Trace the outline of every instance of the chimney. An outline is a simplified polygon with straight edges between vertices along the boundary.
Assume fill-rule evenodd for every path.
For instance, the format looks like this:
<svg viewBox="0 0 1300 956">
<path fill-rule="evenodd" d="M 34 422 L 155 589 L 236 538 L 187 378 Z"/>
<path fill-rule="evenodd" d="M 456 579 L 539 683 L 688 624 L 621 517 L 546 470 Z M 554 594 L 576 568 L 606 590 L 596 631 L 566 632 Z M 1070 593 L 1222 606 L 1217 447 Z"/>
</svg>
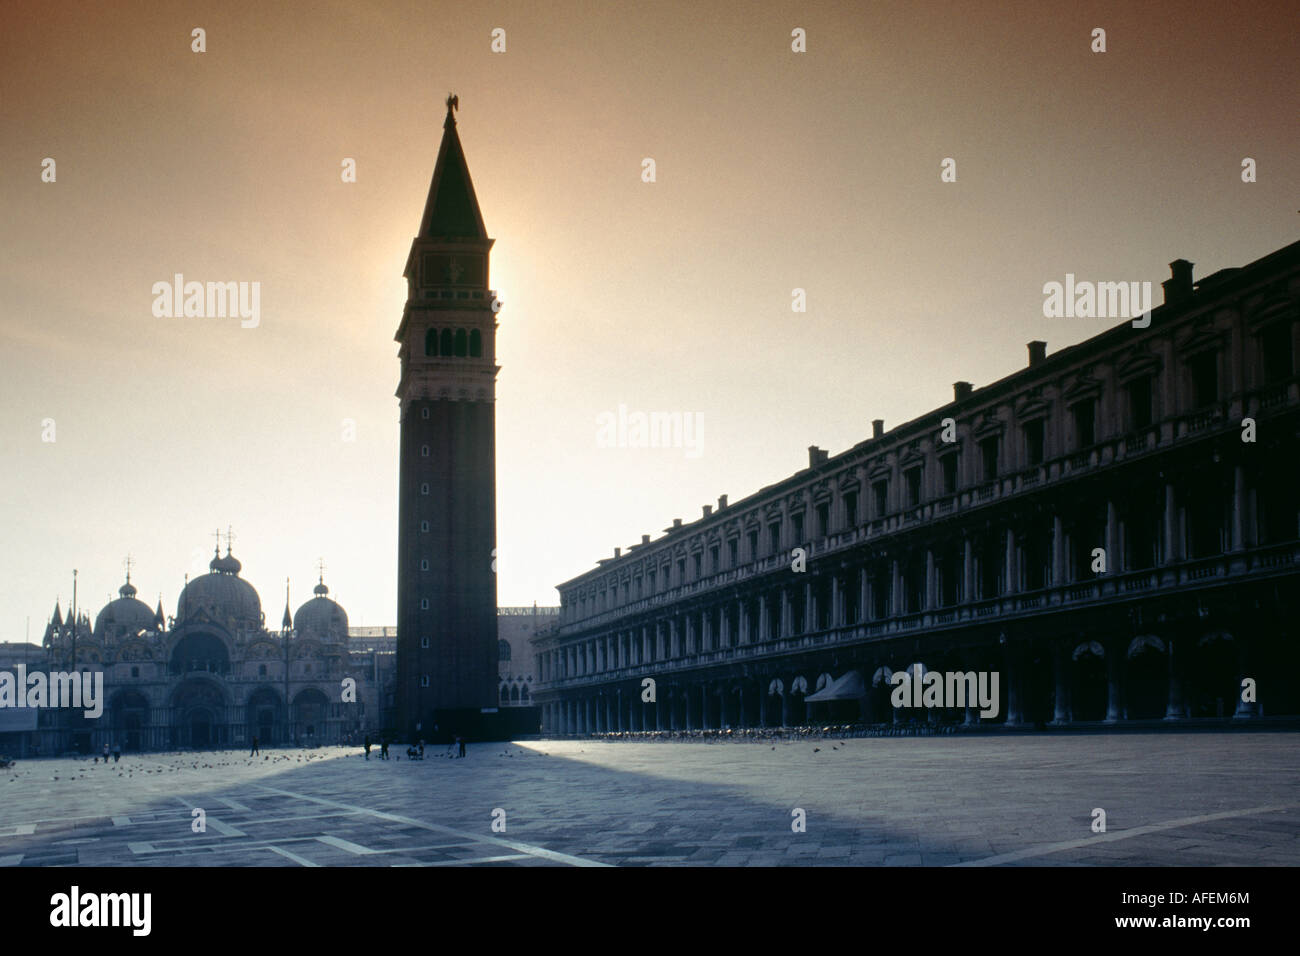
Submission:
<svg viewBox="0 0 1300 956">
<path fill-rule="evenodd" d="M 645 545 L 649 544 L 650 540 L 650 534 L 643 534 L 641 540 L 641 544 Z"/>
<path fill-rule="evenodd" d="M 872 420 L 872 438 L 878 438 L 883 437 L 884 431 L 884 421 L 880 419 Z"/>
<path fill-rule="evenodd" d="M 724 494 L 719 497 L 718 500 L 717 509 L 720 511 L 726 508 L 728 503 L 728 496 Z"/>
<path fill-rule="evenodd" d="M 1162 283 L 1165 304 L 1173 304 L 1183 301 L 1191 296 L 1193 288 L 1192 270 L 1194 263 L 1183 259 L 1177 259 L 1169 264 L 1171 272 L 1171 278 Z"/>
<path fill-rule="evenodd" d="M 712 515 L 712 506 L 707 504 L 702 506 L 703 517 L 706 518 Z"/>
<path fill-rule="evenodd" d="M 972 383 L 961 381 L 953 384 L 954 396 L 954 401 L 958 401 L 970 397 L 973 391 L 973 387 Z"/>
<path fill-rule="evenodd" d="M 615 546 L 614 553 L 614 558 L 617 559 L 621 556 L 621 548 Z"/>
<path fill-rule="evenodd" d="M 821 463 L 825 462 L 828 458 L 828 451 L 822 449 L 815 445 L 808 448 L 809 458 L 809 468 L 814 467 Z"/>
<path fill-rule="evenodd" d="M 1029 366 L 1031 367 L 1039 364 L 1045 360 L 1047 343 L 1044 341 L 1036 340 L 1028 343 L 1029 359 Z"/>
<path fill-rule="evenodd" d="M 672 528 L 674 529 L 678 529 L 682 527 L 682 519 L 678 518 L 674 518 Z"/>
</svg>

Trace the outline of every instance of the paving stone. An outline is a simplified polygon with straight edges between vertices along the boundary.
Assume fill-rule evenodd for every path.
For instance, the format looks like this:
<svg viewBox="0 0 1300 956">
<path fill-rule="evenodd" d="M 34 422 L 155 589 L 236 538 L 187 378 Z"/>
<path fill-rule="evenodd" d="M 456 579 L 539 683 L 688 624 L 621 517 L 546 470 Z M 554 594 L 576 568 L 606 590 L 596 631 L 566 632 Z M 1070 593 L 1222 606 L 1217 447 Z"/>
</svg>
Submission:
<svg viewBox="0 0 1300 956">
<path fill-rule="evenodd" d="M 637 865 L 1033 865 L 1300 865 L 1300 772 L 1294 758 L 1300 736 L 1292 733 L 1152 734 L 931 738 L 893 738 L 788 744 L 556 741 L 471 746 L 468 760 L 366 761 L 343 750 L 267 751 L 272 760 L 250 760 L 242 753 L 130 755 L 107 771 L 84 773 L 86 762 L 63 758 L 19 762 L 7 775 L 0 813 L 0 865 L 298 866 L 301 860 L 325 866 L 622 864 Z M 1107 810 L 1108 834 L 1091 834 L 1092 808 Z M 507 833 L 491 832 L 493 809 L 507 811 Z M 807 832 L 790 830 L 795 806 L 806 811 Z M 195 806 L 206 811 L 206 833 L 191 831 Z M 1249 785 L 1223 767 L 1251 767 Z"/>
</svg>

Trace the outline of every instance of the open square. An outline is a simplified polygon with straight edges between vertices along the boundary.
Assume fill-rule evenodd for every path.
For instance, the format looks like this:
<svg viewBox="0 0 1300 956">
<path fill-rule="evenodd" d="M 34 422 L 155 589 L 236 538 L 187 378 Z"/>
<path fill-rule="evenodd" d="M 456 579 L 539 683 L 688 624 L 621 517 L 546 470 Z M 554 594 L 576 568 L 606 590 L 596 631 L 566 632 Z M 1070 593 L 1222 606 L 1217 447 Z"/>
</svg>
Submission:
<svg viewBox="0 0 1300 956">
<path fill-rule="evenodd" d="M 117 765 L 62 758 L 20 762 L 0 778 L 0 866 L 844 865 L 893 866 L 1002 865 L 1295 865 L 1300 863 L 1300 780 L 1294 732 L 1009 735 L 933 738 L 801 739 L 777 742 L 655 743 L 554 740 L 470 745 L 467 759 L 451 759 L 438 747 L 423 761 L 369 759 L 344 748 L 269 751 L 256 759 L 234 751 L 128 756 Z M 1095 808 L 1106 811 L 1106 832 L 1092 832 Z M 806 833 L 792 830 L 796 808 L 806 814 Z M 196 808 L 202 808 L 205 832 L 193 832 Z"/>
</svg>

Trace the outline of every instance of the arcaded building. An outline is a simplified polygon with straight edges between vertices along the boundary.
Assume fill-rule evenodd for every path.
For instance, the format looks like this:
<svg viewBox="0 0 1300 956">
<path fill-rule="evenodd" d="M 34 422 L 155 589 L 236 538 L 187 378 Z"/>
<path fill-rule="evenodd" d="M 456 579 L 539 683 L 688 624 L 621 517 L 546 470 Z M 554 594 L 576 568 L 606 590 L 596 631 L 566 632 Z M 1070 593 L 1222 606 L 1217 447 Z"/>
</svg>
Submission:
<svg viewBox="0 0 1300 956">
<path fill-rule="evenodd" d="M 559 585 L 562 611 L 556 631 L 536 641 L 540 679 L 534 692 L 547 733 L 769 726 L 897 719 L 889 698 L 891 672 L 916 665 L 935 671 L 989 671 L 1000 676 L 999 722 L 1009 725 L 1265 717 L 1300 712 L 1298 614 L 1300 390 L 1295 361 L 1300 321 L 1300 242 L 1255 261 L 1193 281 L 1192 264 L 1178 259 L 1147 327 L 1130 321 L 1050 356 L 1043 341 L 1029 343 L 1028 366 L 980 389 L 958 381 L 951 401 L 890 431 L 875 420 L 870 437 L 836 456 L 812 446 L 807 468 L 734 503 L 723 496 L 692 522 L 673 521 L 664 534 L 602 559 L 594 570 Z M 968 723 L 980 720 L 970 709 L 928 710 L 920 719 Z"/>
</svg>

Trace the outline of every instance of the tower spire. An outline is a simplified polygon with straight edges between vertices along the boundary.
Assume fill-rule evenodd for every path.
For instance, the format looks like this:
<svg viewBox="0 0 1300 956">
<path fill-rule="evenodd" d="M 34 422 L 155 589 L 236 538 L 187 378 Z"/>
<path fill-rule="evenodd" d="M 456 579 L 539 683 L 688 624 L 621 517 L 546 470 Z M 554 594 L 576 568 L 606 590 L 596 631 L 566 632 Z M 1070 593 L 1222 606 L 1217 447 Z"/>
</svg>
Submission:
<svg viewBox="0 0 1300 956">
<path fill-rule="evenodd" d="M 418 235 L 419 238 L 445 238 L 488 239 L 458 133 L 454 112 L 458 110 L 458 96 L 449 93 L 446 101 L 447 109 L 443 135 Z"/>
</svg>

